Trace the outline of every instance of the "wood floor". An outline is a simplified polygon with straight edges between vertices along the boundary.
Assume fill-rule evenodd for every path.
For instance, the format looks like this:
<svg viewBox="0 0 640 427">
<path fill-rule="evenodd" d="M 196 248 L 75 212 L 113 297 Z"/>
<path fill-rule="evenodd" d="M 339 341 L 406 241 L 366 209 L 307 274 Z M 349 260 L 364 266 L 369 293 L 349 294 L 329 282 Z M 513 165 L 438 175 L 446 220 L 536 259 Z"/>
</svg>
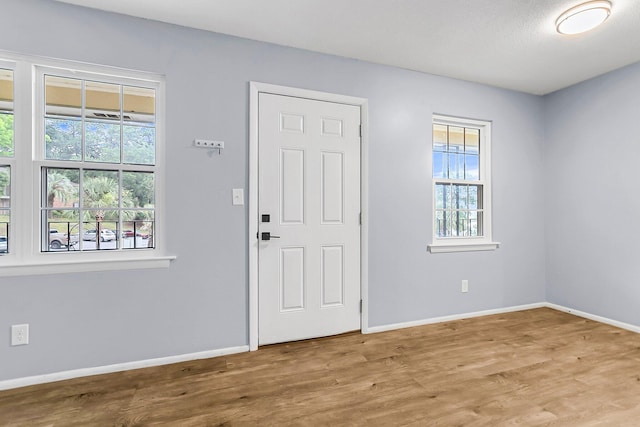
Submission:
<svg viewBox="0 0 640 427">
<path fill-rule="evenodd" d="M 354 334 L 265 347 L 256 352 L 78 379 L 0 392 L 0 426 L 144 426 L 151 425 L 194 426 L 244 425 L 349 426 L 640 426 L 640 335 L 549 309 L 539 309 L 431 325 L 369 335 Z"/>
</svg>

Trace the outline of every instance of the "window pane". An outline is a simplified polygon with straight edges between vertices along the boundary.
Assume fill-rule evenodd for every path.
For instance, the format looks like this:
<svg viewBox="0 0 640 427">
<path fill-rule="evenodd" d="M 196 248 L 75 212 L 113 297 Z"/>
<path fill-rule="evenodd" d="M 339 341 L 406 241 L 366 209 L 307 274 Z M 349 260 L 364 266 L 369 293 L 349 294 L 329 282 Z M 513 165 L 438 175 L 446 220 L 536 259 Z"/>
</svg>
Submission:
<svg viewBox="0 0 640 427">
<path fill-rule="evenodd" d="M 477 211 L 476 228 L 474 236 L 482 236 L 484 235 L 482 226 L 483 224 L 483 212 L 481 211 Z"/>
<path fill-rule="evenodd" d="M 44 244 L 45 250 L 53 251 L 78 250 L 78 238 L 79 222 L 77 210 L 68 210 L 62 211 L 54 210 L 46 211 L 46 226 L 44 231 Z"/>
<path fill-rule="evenodd" d="M 117 171 L 87 170 L 83 170 L 82 195 L 83 206 L 86 208 L 94 208 L 94 211 L 86 211 L 84 216 L 86 220 L 101 218 L 114 220 L 107 217 L 104 208 L 117 208 L 119 203 L 119 184 Z M 115 220 L 117 221 L 117 211 Z"/>
<path fill-rule="evenodd" d="M 451 185 L 447 184 L 436 184 L 436 196 L 435 194 L 436 201 L 436 209 L 445 209 L 451 207 Z"/>
<path fill-rule="evenodd" d="M 465 128 L 465 152 L 468 154 L 479 154 L 479 139 L 480 131 L 477 129 L 471 129 Z"/>
<path fill-rule="evenodd" d="M 118 212 L 114 210 L 106 211 L 92 211 L 95 215 L 96 220 L 87 220 L 83 222 L 82 247 L 82 251 L 107 250 L 112 250 L 117 249 L 119 244 L 118 233 Z"/>
<path fill-rule="evenodd" d="M 79 204 L 79 169 L 45 168 L 47 193 L 46 206 L 50 208 L 68 209 L 78 208 Z"/>
<path fill-rule="evenodd" d="M 12 157 L 14 154 L 14 118 L 13 114 L 8 113 L 4 112 L 0 112 L 0 157 Z"/>
<path fill-rule="evenodd" d="M 445 211 L 444 214 L 445 228 L 445 232 L 444 236 L 449 237 L 453 235 L 453 231 L 455 230 L 455 226 L 456 218 L 455 213 L 452 211 Z"/>
<path fill-rule="evenodd" d="M 122 238 L 122 247 L 125 249 L 131 249 L 150 248 L 154 247 L 153 239 L 154 223 L 154 211 L 144 210 L 123 211 L 123 229 L 121 234 Z"/>
<path fill-rule="evenodd" d="M 9 243 L 9 222 L 10 212 L 7 210 L 0 210 L 0 254 L 5 254 L 10 252 Z"/>
<path fill-rule="evenodd" d="M 73 120 L 55 119 L 47 118 L 45 121 L 45 133 L 46 159 L 63 160 L 81 160 L 82 156 L 81 145 L 82 137 L 82 123 L 78 120 Z"/>
<path fill-rule="evenodd" d="M 468 232 L 470 237 L 475 237 L 479 236 L 478 231 L 478 213 L 475 211 L 471 211 L 468 213 L 469 221 L 469 230 Z"/>
<path fill-rule="evenodd" d="M 448 178 L 448 154 L 440 152 L 433 152 L 433 178 Z"/>
<path fill-rule="evenodd" d="M 0 110 L 5 111 L 13 111 L 14 92 L 13 75 L 13 71 L 5 69 L 0 69 Z"/>
<path fill-rule="evenodd" d="M 46 104 L 45 115 L 52 116 L 81 117 L 82 99 L 82 81 L 80 80 L 53 76 L 45 76 L 45 100 Z"/>
<path fill-rule="evenodd" d="M 120 134 L 121 126 L 118 124 L 113 124 L 102 122 L 87 121 L 85 124 L 85 161 L 120 163 Z"/>
<path fill-rule="evenodd" d="M 85 114 L 87 118 L 95 118 L 120 122 L 120 85 L 97 82 L 85 81 Z"/>
<path fill-rule="evenodd" d="M 123 109 L 124 115 L 123 120 L 127 122 L 133 122 L 143 124 L 155 124 L 155 90 L 146 88 L 124 86 L 123 89 L 124 104 Z"/>
<path fill-rule="evenodd" d="M 465 155 L 465 180 L 479 180 L 479 155 Z"/>
<path fill-rule="evenodd" d="M 458 209 L 466 209 L 468 204 L 467 200 L 468 198 L 468 185 L 453 185 L 453 208 Z"/>
<path fill-rule="evenodd" d="M 439 237 L 445 237 L 445 231 L 444 212 L 442 211 L 436 211 L 435 220 L 436 235 Z"/>
<path fill-rule="evenodd" d="M 449 147 L 448 152 L 457 152 L 461 153 L 464 152 L 464 128 L 460 127 L 449 126 Z"/>
<path fill-rule="evenodd" d="M 481 209 L 482 207 L 481 194 L 481 186 L 473 186 L 473 185 L 468 187 L 469 197 L 469 201 L 468 208 L 472 210 Z"/>
<path fill-rule="evenodd" d="M 0 157 L 12 157 L 14 153 L 14 121 L 13 117 L 14 103 L 14 96 L 13 73 L 11 70 L 0 69 Z"/>
<path fill-rule="evenodd" d="M 469 214 L 465 211 L 458 211 L 456 217 L 456 231 L 455 235 L 459 237 L 464 237 L 468 236 L 468 227 L 467 216 Z"/>
<path fill-rule="evenodd" d="M 125 207 L 142 208 L 153 208 L 155 203 L 155 195 L 154 174 L 146 172 L 123 172 L 122 176 L 123 188 L 123 201 L 122 205 Z"/>
<path fill-rule="evenodd" d="M 123 128 L 123 152 L 124 157 L 123 162 L 129 164 L 134 164 L 155 165 L 155 128 L 151 127 L 133 126 L 124 125 Z"/>
<path fill-rule="evenodd" d="M 0 208 L 10 208 L 11 185 L 11 181 L 10 166 L 0 166 Z"/>
<path fill-rule="evenodd" d="M 10 166 L 0 166 L 0 243 L 0 254 L 9 253 L 9 227 L 11 214 L 10 210 L 11 206 L 11 194 L 10 171 Z"/>
<path fill-rule="evenodd" d="M 451 153 L 448 156 L 449 160 L 449 164 L 448 179 L 463 179 L 464 175 L 464 154 L 455 154 Z"/>
<path fill-rule="evenodd" d="M 433 124 L 433 151 L 447 151 L 447 126 L 443 125 Z"/>
</svg>

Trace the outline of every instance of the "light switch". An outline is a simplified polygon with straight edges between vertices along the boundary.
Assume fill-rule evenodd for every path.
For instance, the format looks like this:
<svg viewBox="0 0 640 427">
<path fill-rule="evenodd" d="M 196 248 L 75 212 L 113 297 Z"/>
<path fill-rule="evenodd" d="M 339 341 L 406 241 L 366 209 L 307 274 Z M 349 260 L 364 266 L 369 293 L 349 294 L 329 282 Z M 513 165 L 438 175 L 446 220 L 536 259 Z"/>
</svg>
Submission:
<svg viewBox="0 0 640 427">
<path fill-rule="evenodd" d="M 232 205 L 244 205 L 244 192 L 242 188 L 238 189 L 233 189 L 232 192 Z"/>
</svg>

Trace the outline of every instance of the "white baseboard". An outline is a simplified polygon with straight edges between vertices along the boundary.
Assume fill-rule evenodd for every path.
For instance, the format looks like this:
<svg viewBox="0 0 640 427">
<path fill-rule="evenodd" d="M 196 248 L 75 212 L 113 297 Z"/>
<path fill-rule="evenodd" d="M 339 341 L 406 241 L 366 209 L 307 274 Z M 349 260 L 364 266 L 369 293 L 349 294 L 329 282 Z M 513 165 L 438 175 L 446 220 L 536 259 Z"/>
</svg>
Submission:
<svg viewBox="0 0 640 427">
<path fill-rule="evenodd" d="M 0 381 L 0 391 L 22 387 L 94 375 L 111 373 L 130 370 L 221 356 L 250 351 L 249 345 L 241 346 L 174 356 L 136 361 L 90 368 L 86 368 L 28 377 Z M 640 333 L 640 327 L 630 324 L 595 315 L 548 302 L 536 303 L 446 316 L 407 322 L 370 327 L 362 330 L 363 334 L 375 333 L 399 329 L 471 318 L 533 309 L 545 307 L 553 309 L 634 332 Z"/>
<path fill-rule="evenodd" d="M 96 367 L 79 369 L 15 379 L 0 381 L 0 391 L 5 390 L 33 385 L 46 383 L 94 375 L 111 373 L 143 368 L 170 364 L 215 357 L 249 351 L 249 346 L 233 347 L 166 357 L 143 360 Z"/>
<path fill-rule="evenodd" d="M 413 321 L 377 326 L 369 327 L 361 332 L 366 334 L 382 332 L 411 327 L 452 321 L 476 317 L 499 314 L 511 312 L 528 310 L 548 306 L 543 302 L 537 303 L 487 310 L 438 317 Z"/>
<path fill-rule="evenodd" d="M 571 314 L 591 320 L 634 332 L 640 333 L 640 326 L 638 326 L 618 321 L 604 317 L 584 312 L 552 303 L 545 303 L 546 307 Z"/>
<path fill-rule="evenodd" d="M 370 333 L 375 333 L 411 327 L 452 321 L 476 317 L 499 314 L 545 307 L 568 313 L 591 320 L 634 332 L 640 333 L 640 326 L 629 324 L 578 310 L 547 302 L 536 303 L 474 312 L 438 317 L 407 322 L 370 327 L 366 330 L 361 331 L 363 334 Z"/>
</svg>

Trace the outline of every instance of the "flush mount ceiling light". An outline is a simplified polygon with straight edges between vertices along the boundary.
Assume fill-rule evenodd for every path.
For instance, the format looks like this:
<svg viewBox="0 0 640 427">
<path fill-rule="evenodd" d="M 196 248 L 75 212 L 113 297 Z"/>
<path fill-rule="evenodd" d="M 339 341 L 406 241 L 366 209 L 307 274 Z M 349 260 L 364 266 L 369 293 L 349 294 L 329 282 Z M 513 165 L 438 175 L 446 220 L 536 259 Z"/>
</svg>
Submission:
<svg viewBox="0 0 640 427">
<path fill-rule="evenodd" d="M 556 28 L 559 33 L 569 35 L 577 34 L 589 31 L 603 23 L 609 16 L 611 12 L 611 2 L 604 0 L 592 1 L 578 5 L 564 12 L 556 21 Z"/>
</svg>

